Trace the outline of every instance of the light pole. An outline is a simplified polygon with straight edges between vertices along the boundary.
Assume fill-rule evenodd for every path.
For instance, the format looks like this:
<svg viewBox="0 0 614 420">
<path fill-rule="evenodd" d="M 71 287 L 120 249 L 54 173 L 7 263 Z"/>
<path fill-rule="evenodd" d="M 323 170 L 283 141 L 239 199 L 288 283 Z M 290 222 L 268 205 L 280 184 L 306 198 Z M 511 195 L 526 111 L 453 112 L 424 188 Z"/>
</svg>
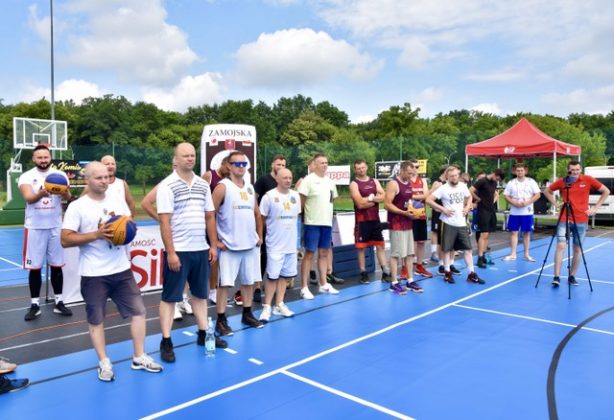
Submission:
<svg viewBox="0 0 614 420">
<path fill-rule="evenodd" d="M 55 120 L 55 105 L 54 84 L 54 41 L 53 18 L 53 0 L 50 0 L 50 44 L 51 76 L 51 120 Z"/>
<path fill-rule="evenodd" d="M 447 160 L 447 164 L 449 167 L 450 163 L 450 160 L 452 156 L 456 154 L 456 152 L 452 152 L 452 153 L 448 155 Z"/>
</svg>

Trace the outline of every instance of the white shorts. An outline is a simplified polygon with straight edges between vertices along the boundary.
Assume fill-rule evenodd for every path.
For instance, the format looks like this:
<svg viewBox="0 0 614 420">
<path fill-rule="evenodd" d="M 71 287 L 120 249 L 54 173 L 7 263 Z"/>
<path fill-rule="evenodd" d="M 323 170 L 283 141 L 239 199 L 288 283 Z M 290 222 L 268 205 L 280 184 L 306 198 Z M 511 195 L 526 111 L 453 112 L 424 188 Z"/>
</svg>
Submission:
<svg viewBox="0 0 614 420">
<path fill-rule="evenodd" d="M 47 264 L 54 267 L 60 267 L 64 266 L 64 250 L 61 245 L 60 238 L 61 227 L 49 229 L 24 229 L 23 262 L 24 269 L 42 269 L 46 257 Z"/>
<path fill-rule="evenodd" d="M 257 248 L 241 251 L 219 250 L 218 256 L 219 266 L 219 286 L 224 287 L 233 287 L 238 276 L 241 285 L 253 285 L 255 280 L 260 277 L 259 260 L 259 248 Z"/>
<path fill-rule="evenodd" d="M 280 277 L 287 278 L 292 278 L 297 276 L 297 258 L 296 253 L 267 253 L 267 263 L 266 267 L 267 271 L 267 276 L 269 280 L 276 280 Z"/>
<path fill-rule="evenodd" d="M 398 258 L 404 258 L 408 256 L 414 255 L 414 246 L 413 231 L 411 230 L 395 231 L 397 230 L 389 230 L 390 246 L 390 256 Z"/>
</svg>

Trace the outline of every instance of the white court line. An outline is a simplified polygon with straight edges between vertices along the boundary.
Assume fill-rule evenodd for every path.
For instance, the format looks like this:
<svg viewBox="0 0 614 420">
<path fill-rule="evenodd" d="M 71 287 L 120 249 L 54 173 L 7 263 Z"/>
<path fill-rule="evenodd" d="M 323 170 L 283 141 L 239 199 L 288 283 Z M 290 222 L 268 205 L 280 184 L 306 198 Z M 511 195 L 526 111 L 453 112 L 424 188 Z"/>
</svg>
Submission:
<svg viewBox="0 0 614 420">
<path fill-rule="evenodd" d="M 249 358 L 248 361 L 257 365 L 262 365 L 265 363 L 257 359 L 253 358 Z"/>
<path fill-rule="evenodd" d="M 413 418 L 393 410 L 387 408 L 377 404 L 339 390 L 325 385 L 288 371 L 281 371 L 280 373 L 307 384 L 339 396 L 373 409 L 399 419 L 410 420 L 414 420 Z"/>
<path fill-rule="evenodd" d="M 234 350 L 230 348 L 227 348 L 223 350 L 229 353 L 235 355 L 233 354 L 238 354 L 238 351 Z"/>
<path fill-rule="evenodd" d="M 614 281 L 603 280 L 599 280 L 591 279 L 591 282 L 607 284 L 611 284 L 614 285 Z M 576 280 L 587 281 L 588 283 L 588 278 L 579 277 L 575 276 Z M 542 276 L 553 277 L 555 276 L 552 274 L 544 274 L 543 272 Z"/>
<path fill-rule="evenodd" d="M 463 305 L 454 305 L 455 307 L 482 312 L 517 318 L 541 322 L 551 324 L 573 328 L 577 327 L 577 325 L 539 318 L 517 314 L 493 310 Z M 588 327 L 583 327 L 580 329 L 584 330 L 603 334 L 612 335 L 614 336 L 614 332 L 606 330 L 597 329 Z"/>
<path fill-rule="evenodd" d="M 8 263 L 20 268 L 23 268 L 23 265 L 21 264 L 16 263 L 10 260 L 6 259 L 2 257 L 0 257 L 0 260 Z"/>
<path fill-rule="evenodd" d="M 438 312 L 496 289 L 525 277 L 538 273 L 541 268 L 537 268 L 533 270 L 470 295 L 399 322 L 379 330 L 348 341 L 337 346 L 271 371 L 210 393 L 149 415 L 142 418 L 142 420 L 149 420 L 161 417 L 227 393 L 259 381 L 320 358 L 345 348 L 377 336 L 394 329 Z M 585 254 L 608 243 L 605 242 L 585 250 Z M 553 266 L 553 262 L 543 267 L 545 268 Z"/>
<path fill-rule="evenodd" d="M 0 269 L 0 272 L 4 272 L 13 271 L 21 270 L 24 268 L 20 267 L 19 268 L 15 267 L 17 268 L 12 268 Z"/>
<path fill-rule="evenodd" d="M 188 331 L 185 331 L 181 332 L 185 335 L 189 336 L 191 337 L 196 335 L 192 332 Z"/>
</svg>

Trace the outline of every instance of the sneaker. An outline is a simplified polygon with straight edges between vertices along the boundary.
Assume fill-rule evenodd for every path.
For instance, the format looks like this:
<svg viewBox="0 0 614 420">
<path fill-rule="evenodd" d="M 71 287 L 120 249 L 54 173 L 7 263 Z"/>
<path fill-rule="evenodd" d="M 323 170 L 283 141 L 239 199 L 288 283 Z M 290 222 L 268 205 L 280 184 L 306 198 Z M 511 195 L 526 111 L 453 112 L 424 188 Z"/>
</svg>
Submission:
<svg viewBox="0 0 614 420">
<path fill-rule="evenodd" d="M 536 259 L 529 255 L 525 255 L 523 259 L 526 261 L 531 262 L 536 262 Z"/>
<path fill-rule="evenodd" d="M 432 253 L 430 257 L 430 261 L 434 263 L 439 263 L 440 261 L 439 257 L 438 257 L 437 253 Z"/>
<path fill-rule="evenodd" d="M 406 288 L 410 291 L 416 293 L 423 293 L 424 291 L 422 287 L 414 281 L 410 282 L 408 281 L 406 284 Z"/>
<path fill-rule="evenodd" d="M 8 359 L 1 357 L 0 357 L 0 375 L 12 372 L 17 368 L 17 364 L 11 363 Z"/>
<path fill-rule="evenodd" d="M 369 284 L 369 277 L 367 273 L 365 272 L 361 272 L 360 275 L 360 281 L 359 279 L 360 284 Z"/>
<path fill-rule="evenodd" d="M 255 290 L 254 288 L 253 298 L 253 302 L 260 303 L 262 302 L 262 292 L 260 288 L 256 288 Z"/>
<path fill-rule="evenodd" d="M 64 305 L 63 301 L 59 301 L 54 307 L 54 308 L 53 312 L 59 314 L 63 316 L 72 316 L 73 314 L 71 310 Z"/>
<path fill-rule="evenodd" d="M 579 286 L 579 284 L 577 280 L 576 281 L 575 276 L 571 275 L 568 278 L 568 283 L 573 286 Z"/>
<path fill-rule="evenodd" d="M 400 272 L 400 276 L 404 279 L 408 279 L 409 277 L 408 273 L 407 268 L 404 264 L 401 268 Z"/>
<path fill-rule="evenodd" d="M 327 274 L 326 278 L 328 283 L 333 284 L 342 284 L 346 281 L 343 279 L 338 277 L 333 273 L 329 273 L 331 274 Z"/>
<path fill-rule="evenodd" d="M 462 272 L 452 264 L 451 266 L 450 264 L 450 271 L 454 274 L 459 274 Z"/>
<path fill-rule="evenodd" d="M 426 269 L 422 264 L 417 264 L 414 269 L 415 273 L 416 273 L 428 278 L 432 278 L 433 276 L 433 274 L 427 270 Z"/>
<path fill-rule="evenodd" d="M 391 284 L 391 285 L 388 290 L 393 293 L 399 295 L 404 295 L 408 292 L 407 291 L 401 284 L 402 283 L 396 282 L 398 283 Z"/>
<path fill-rule="evenodd" d="M 259 317 L 259 320 L 265 323 L 269 322 L 271 315 L 271 305 L 265 304 L 262 305 L 262 310 Z"/>
<path fill-rule="evenodd" d="M 208 298 L 214 305 L 216 304 L 217 296 L 217 289 L 211 289 L 209 292 Z"/>
<path fill-rule="evenodd" d="M 26 314 L 24 318 L 25 321 L 29 321 L 33 320 L 41 314 L 41 310 L 39 305 L 35 304 L 32 304 L 30 308 Z"/>
<path fill-rule="evenodd" d="M 218 317 L 215 328 L 216 333 L 220 336 L 230 336 L 234 335 L 234 333 L 230 326 L 228 324 L 226 318 L 221 319 Z"/>
<path fill-rule="evenodd" d="M 319 288 L 319 293 L 338 294 L 339 294 L 339 291 L 332 286 L 331 284 L 327 283 L 323 285 L 320 285 Z"/>
<path fill-rule="evenodd" d="M 473 272 L 472 272 L 468 275 L 467 280 L 467 282 L 481 284 L 485 284 L 485 281 L 478 276 L 477 273 Z"/>
<path fill-rule="evenodd" d="M 240 290 L 237 290 L 233 298 L 235 305 L 242 306 L 243 304 L 243 299 Z"/>
<path fill-rule="evenodd" d="M 259 328 L 263 328 L 264 324 L 255 318 L 251 312 L 252 311 L 245 313 L 244 312 L 242 316 L 241 323 L 247 325 L 247 326 L 259 329 Z"/>
<path fill-rule="evenodd" d="M 318 284 L 318 279 L 317 281 L 316 272 L 313 270 L 312 269 L 309 273 L 309 283 L 314 285 Z"/>
<path fill-rule="evenodd" d="M 8 393 L 17 391 L 26 387 L 30 384 L 28 379 L 9 379 L 2 375 L 0 375 L 0 394 Z"/>
<path fill-rule="evenodd" d="M 487 268 L 487 264 L 486 259 L 482 256 L 483 257 L 478 257 L 477 264 L 478 267 L 481 268 Z"/>
<path fill-rule="evenodd" d="M 169 337 L 169 339 L 168 340 L 162 339 L 160 345 L 160 354 L 161 358 L 164 362 L 171 363 L 175 362 L 175 360 L 176 360 L 172 342 Z"/>
<path fill-rule="evenodd" d="M 449 271 L 444 273 L 444 281 L 447 283 L 454 284 L 455 282 L 455 280 L 453 276 L 451 271 Z"/>
<path fill-rule="evenodd" d="M 438 274 L 441 275 L 445 275 L 445 269 L 443 265 L 440 265 L 438 268 Z"/>
<path fill-rule="evenodd" d="M 279 316 L 287 317 L 291 317 L 295 315 L 296 314 L 292 311 L 282 302 L 281 304 L 275 306 L 273 310 L 273 314 Z"/>
<path fill-rule="evenodd" d="M 163 367 L 159 364 L 154 361 L 150 356 L 145 353 L 138 357 L 133 357 L 131 367 L 134 370 L 146 370 L 147 372 L 158 373 L 162 371 Z"/>
<path fill-rule="evenodd" d="M 196 344 L 199 346 L 205 346 L 206 333 L 207 332 L 202 330 L 198 330 L 197 335 L 197 340 Z M 215 338 L 215 347 L 217 348 L 221 348 L 223 349 L 228 347 L 228 343 L 227 342 L 216 335 Z"/>
<path fill-rule="evenodd" d="M 517 257 L 514 255 L 508 255 L 503 258 L 503 261 L 515 261 Z"/>
<path fill-rule="evenodd" d="M 112 365 L 109 359 L 105 358 L 99 362 L 98 376 L 99 380 L 107 382 L 110 382 L 114 380 L 114 374 L 112 369 Z"/>
<path fill-rule="evenodd" d="M 183 301 L 178 303 L 179 309 L 179 310 L 187 315 L 193 315 L 193 310 L 188 298 L 184 298 Z"/>
<path fill-rule="evenodd" d="M 310 300 L 314 299 L 314 297 L 313 295 L 308 288 L 309 287 L 305 287 L 300 290 L 300 297 L 303 299 Z"/>
<path fill-rule="evenodd" d="M 553 288 L 554 287 L 558 287 L 560 284 L 560 278 L 559 276 L 555 276 L 552 281 Z"/>
<path fill-rule="evenodd" d="M 175 303 L 174 308 L 173 320 L 182 320 L 183 318 L 183 316 L 180 310 L 180 303 Z"/>
<path fill-rule="evenodd" d="M 383 282 L 387 282 L 390 283 L 392 281 L 392 277 L 390 273 L 386 273 L 384 272 L 382 273 L 382 277 L 381 281 Z"/>
</svg>

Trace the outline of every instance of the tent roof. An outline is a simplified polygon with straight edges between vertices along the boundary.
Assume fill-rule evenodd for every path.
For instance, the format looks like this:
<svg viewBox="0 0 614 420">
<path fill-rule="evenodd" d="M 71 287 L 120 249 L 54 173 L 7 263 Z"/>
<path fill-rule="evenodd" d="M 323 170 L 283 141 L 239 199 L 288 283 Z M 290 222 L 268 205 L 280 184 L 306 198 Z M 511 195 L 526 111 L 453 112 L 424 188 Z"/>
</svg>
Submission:
<svg viewBox="0 0 614 420">
<path fill-rule="evenodd" d="M 556 151 L 556 155 L 568 155 L 579 156 L 581 153 L 581 146 L 569 144 L 551 137 L 541 131 L 529 122 L 526 118 L 523 118 L 509 129 L 498 135 L 484 141 L 466 146 L 466 156 L 472 156 L 476 155 L 484 157 L 501 158 L 551 157 Z"/>
</svg>

